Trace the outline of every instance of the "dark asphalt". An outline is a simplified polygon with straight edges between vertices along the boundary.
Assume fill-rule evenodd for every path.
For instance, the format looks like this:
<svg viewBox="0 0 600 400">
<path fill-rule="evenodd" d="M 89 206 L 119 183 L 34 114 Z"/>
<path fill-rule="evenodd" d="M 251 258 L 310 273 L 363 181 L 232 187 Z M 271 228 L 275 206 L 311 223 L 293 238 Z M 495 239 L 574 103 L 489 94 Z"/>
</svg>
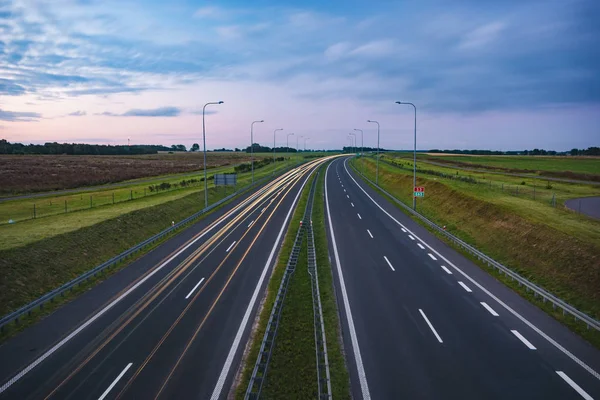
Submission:
<svg viewBox="0 0 600 400">
<path fill-rule="evenodd" d="M 223 388 L 215 398 L 225 398 L 243 352 L 259 299 L 253 303 L 257 293 L 262 293 L 268 280 L 263 278 L 276 259 L 268 257 L 281 243 L 278 239 L 291 207 L 306 177 L 298 175 L 280 188 L 290 191 L 272 190 L 257 203 L 235 209 L 243 200 L 238 200 L 169 241 L 0 347 L 0 399 L 23 399 L 53 398 L 62 399 L 98 399 L 109 389 L 106 399 L 123 398 L 211 398 L 217 382 L 223 375 Z M 147 280 L 38 364 L 30 367 L 33 362 L 95 315 L 130 285 L 151 273 Z M 180 254 L 171 255 L 194 237 L 198 239 Z M 243 332 L 236 351 L 231 350 L 238 331 Z M 200 238 L 197 234 L 216 223 L 220 224 Z M 229 353 L 233 354 L 230 368 L 224 368 Z M 241 323 L 244 318 L 250 322 L 242 328 Z M 299 168 L 306 171 L 310 167 L 305 165 Z"/>
<path fill-rule="evenodd" d="M 565 206 L 570 209 L 579 213 L 584 214 L 593 218 L 600 219 L 600 197 L 585 197 L 587 198 L 570 199 L 565 202 Z"/>
<path fill-rule="evenodd" d="M 395 399 L 583 399 L 556 371 L 563 373 L 593 398 L 600 399 L 600 352 L 446 245 L 416 223 L 345 168 L 343 159 L 338 159 L 329 166 L 326 178 L 327 197 L 336 244 L 334 249 L 330 232 L 330 251 L 334 272 L 337 298 L 342 316 L 342 331 L 351 379 L 353 398 Z M 383 209 L 403 225 L 401 226 L 374 204 L 351 178 L 350 174 Z M 529 341 L 536 349 L 532 350 L 514 334 L 513 330 Z M 579 359 L 591 372 L 569 357 L 566 352 Z M 498 315 L 494 316 L 480 302 L 484 302 Z M 335 255 L 336 249 L 339 257 L 340 277 Z M 348 308 L 354 323 L 349 322 Z M 467 286 L 469 293 L 459 282 Z"/>
</svg>

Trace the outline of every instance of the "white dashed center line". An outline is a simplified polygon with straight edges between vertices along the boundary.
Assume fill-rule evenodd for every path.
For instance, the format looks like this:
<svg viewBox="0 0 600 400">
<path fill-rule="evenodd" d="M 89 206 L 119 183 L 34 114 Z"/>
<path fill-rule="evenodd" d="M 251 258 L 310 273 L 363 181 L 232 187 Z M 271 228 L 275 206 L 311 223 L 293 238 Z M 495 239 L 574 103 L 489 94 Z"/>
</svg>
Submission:
<svg viewBox="0 0 600 400">
<path fill-rule="evenodd" d="M 401 228 L 402 232 L 406 233 L 407 231 L 403 228 Z"/>
<path fill-rule="evenodd" d="M 367 231 L 370 237 L 373 239 L 373 235 L 371 233 L 369 229 L 367 229 Z"/>
<path fill-rule="evenodd" d="M 420 247 L 420 248 L 424 250 L 426 248 L 424 246 L 419 243 L 416 244 Z"/>
<path fill-rule="evenodd" d="M 437 260 L 437 258 L 430 253 L 428 253 L 428 256 L 433 260 Z"/>
<path fill-rule="evenodd" d="M 392 265 L 389 260 L 388 260 L 386 256 L 384 256 L 384 258 L 388 265 L 392 270 L 393 271 L 395 271 L 394 267 Z"/>
<path fill-rule="evenodd" d="M 446 266 L 442 265 L 441 264 L 441 268 L 445 270 L 444 271 L 448 274 L 452 274 L 452 273 Z"/>
<path fill-rule="evenodd" d="M 355 207 L 353 203 L 351 201 L 351 206 L 354 207 Z"/>
<path fill-rule="evenodd" d="M 226 252 L 229 252 L 231 248 L 235 245 L 236 241 L 235 241 L 227 248 Z"/>
<path fill-rule="evenodd" d="M 420 308 L 419 311 L 431 330 L 432 331 L 439 342 L 439 343 L 443 343 L 442 339 L 441 338 L 429 320 L 425 314 Z"/>
<path fill-rule="evenodd" d="M 556 373 L 572 387 L 579 395 L 586 400 L 593 400 L 593 398 L 588 394 L 578 385 L 562 371 L 556 371 Z"/>
<path fill-rule="evenodd" d="M 98 400 L 103 400 L 118 382 L 132 365 L 132 363 L 129 363 L 121 372 L 111 384 L 99 398 Z"/>
<path fill-rule="evenodd" d="M 408 235 L 409 238 L 414 241 L 415 239 L 412 235 Z"/>
<path fill-rule="evenodd" d="M 248 226 L 248 228 L 250 228 L 254 222 L 254 220 L 250 222 Z"/>
<path fill-rule="evenodd" d="M 357 214 L 358 218 L 361 219 L 362 219 L 362 218 L 358 212 Z"/>
<path fill-rule="evenodd" d="M 512 333 L 520 340 L 531 350 L 536 350 L 536 347 L 535 347 L 525 338 L 517 331 L 515 330 L 511 330 Z"/>
<path fill-rule="evenodd" d="M 487 303 L 483 302 L 481 302 L 481 305 L 489 312 L 494 316 L 499 316 L 499 314 L 492 309 Z"/>
<path fill-rule="evenodd" d="M 348 200 L 349 199 L 349 195 L 347 195 Z"/>
<path fill-rule="evenodd" d="M 205 278 L 203 277 L 191 290 L 187 295 L 185 298 L 186 299 L 188 299 L 192 294 L 204 280 Z"/>
<path fill-rule="evenodd" d="M 470 293 L 471 292 L 473 291 L 465 284 L 461 281 L 458 281 L 459 285 L 466 291 Z"/>
</svg>

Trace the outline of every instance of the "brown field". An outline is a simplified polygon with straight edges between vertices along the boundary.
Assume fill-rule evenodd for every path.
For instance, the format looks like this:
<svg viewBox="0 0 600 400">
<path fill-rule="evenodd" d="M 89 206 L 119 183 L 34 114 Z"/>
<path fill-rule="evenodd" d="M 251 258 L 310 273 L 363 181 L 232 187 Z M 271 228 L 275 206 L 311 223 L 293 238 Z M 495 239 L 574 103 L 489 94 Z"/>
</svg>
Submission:
<svg viewBox="0 0 600 400">
<path fill-rule="evenodd" d="M 61 155 L 0 155 L 0 195 L 7 195 L 66 189 L 120 182 L 128 180 L 168 174 L 198 171 L 203 168 L 203 153 L 162 154 L 127 156 L 83 156 Z M 250 160 L 250 155 L 245 153 L 226 153 L 207 153 L 207 167 L 212 168 L 238 164 Z"/>
</svg>

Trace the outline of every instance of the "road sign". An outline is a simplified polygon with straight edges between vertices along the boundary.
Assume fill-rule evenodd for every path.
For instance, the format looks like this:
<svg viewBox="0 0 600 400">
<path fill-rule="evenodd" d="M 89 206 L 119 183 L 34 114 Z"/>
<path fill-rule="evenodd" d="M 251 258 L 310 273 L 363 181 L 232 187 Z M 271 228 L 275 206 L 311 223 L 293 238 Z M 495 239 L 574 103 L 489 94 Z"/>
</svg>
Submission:
<svg viewBox="0 0 600 400">
<path fill-rule="evenodd" d="M 414 192 L 424 192 L 424 187 L 414 187 Z"/>
<path fill-rule="evenodd" d="M 424 192 L 414 192 L 414 197 L 424 197 Z"/>
<path fill-rule="evenodd" d="M 231 186 L 235 186 L 237 182 L 237 174 L 215 174 L 214 177 L 215 185 L 217 186 L 226 185 Z"/>
<path fill-rule="evenodd" d="M 424 187 L 414 187 L 414 197 L 424 197 Z"/>
</svg>

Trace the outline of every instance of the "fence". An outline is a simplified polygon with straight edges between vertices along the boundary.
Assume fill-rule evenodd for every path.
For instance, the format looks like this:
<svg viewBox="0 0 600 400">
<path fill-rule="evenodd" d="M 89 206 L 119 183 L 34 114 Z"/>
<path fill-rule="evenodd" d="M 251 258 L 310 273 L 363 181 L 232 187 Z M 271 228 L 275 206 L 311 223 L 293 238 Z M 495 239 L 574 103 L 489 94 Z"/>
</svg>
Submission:
<svg viewBox="0 0 600 400">
<path fill-rule="evenodd" d="M 63 296 L 67 291 L 71 291 L 76 287 L 120 263 L 128 258 L 153 245 L 175 231 L 192 222 L 204 214 L 217 207 L 236 196 L 267 180 L 272 179 L 272 176 L 268 176 L 256 181 L 254 185 L 250 184 L 243 187 L 206 208 L 197 212 L 190 216 L 144 241 L 88 271 L 78 277 L 54 290 L 44 295 L 23 307 L 5 316 L 0 319 L 0 331 L 10 322 L 18 323 L 20 318 L 26 314 L 29 315 L 37 308 L 42 309 L 47 302 L 53 302 L 57 296 Z M 285 168 L 281 173 L 288 171 Z"/>
<path fill-rule="evenodd" d="M 520 286 L 524 286 L 527 292 L 533 292 L 535 298 L 541 297 L 543 302 L 549 301 L 552 305 L 554 309 L 561 308 L 563 315 L 570 314 L 576 319 L 586 324 L 588 329 L 591 327 L 600 331 L 600 322 L 572 306 L 540 287 L 529 281 L 500 263 L 478 250 L 474 247 L 448 232 L 398 199 L 358 171 L 351 162 L 350 166 L 368 182 L 401 206 L 405 210 L 418 218 L 441 235 L 448 239 L 456 245 L 465 250 L 482 262 L 497 270 L 499 274 L 504 274 L 512 280 L 517 282 Z"/>
</svg>

